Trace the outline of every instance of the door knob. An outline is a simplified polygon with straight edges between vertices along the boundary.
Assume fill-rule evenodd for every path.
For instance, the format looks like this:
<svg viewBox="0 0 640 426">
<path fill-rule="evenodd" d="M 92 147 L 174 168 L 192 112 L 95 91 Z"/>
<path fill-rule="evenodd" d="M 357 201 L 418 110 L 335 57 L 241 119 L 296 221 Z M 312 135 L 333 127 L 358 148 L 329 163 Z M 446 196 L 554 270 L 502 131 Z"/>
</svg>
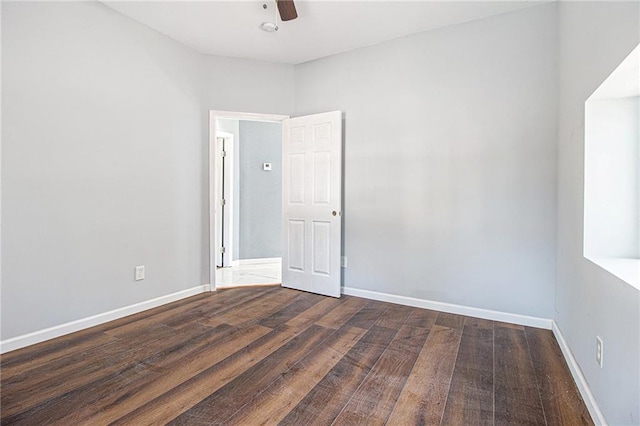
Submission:
<svg viewBox="0 0 640 426">
<path fill-rule="evenodd" d="M 333 212 L 332 210 L 332 216 L 336 216 L 337 214 L 338 213 L 334 210 Z"/>
</svg>

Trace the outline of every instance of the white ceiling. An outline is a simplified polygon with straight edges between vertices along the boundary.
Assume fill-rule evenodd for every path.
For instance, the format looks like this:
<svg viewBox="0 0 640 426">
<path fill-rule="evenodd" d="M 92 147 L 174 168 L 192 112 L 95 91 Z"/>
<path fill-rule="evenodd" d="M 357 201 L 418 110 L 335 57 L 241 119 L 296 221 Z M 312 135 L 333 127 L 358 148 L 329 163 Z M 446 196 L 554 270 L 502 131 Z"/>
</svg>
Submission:
<svg viewBox="0 0 640 426">
<path fill-rule="evenodd" d="M 221 56 L 236 57 L 283 63 L 296 64 L 370 45 L 406 35 L 503 13 L 543 3 L 549 0 L 469 1 L 444 0 L 436 1 L 400 1 L 296 0 L 298 19 L 284 23 L 278 22 L 280 29 L 277 33 L 267 33 L 259 29 L 261 22 L 274 21 L 275 7 L 274 0 L 196 1 L 103 1 L 110 7 L 202 53 Z M 269 8 L 263 9 L 265 2 Z"/>
</svg>

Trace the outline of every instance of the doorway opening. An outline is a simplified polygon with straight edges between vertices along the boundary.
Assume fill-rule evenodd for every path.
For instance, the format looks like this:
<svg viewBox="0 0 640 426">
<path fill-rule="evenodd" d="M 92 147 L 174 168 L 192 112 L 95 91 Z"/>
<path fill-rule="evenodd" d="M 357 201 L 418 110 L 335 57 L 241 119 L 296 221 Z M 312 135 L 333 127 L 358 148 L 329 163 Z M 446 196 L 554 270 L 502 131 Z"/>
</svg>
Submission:
<svg viewBox="0 0 640 426">
<path fill-rule="evenodd" d="M 251 260 L 251 267 L 264 270 L 266 262 L 276 259 L 280 261 L 281 285 L 285 287 L 340 298 L 341 290 L 342 189 L 343 118 L 340 110 L 292 118 L 274 115 L 210 111 L 209 189 L 210 247 L 209 258 L 211 290 L 214 291 L 221 286 L 234 286 L 233 268 L 235 261 L 240 269 L 244 260 Z M 255 158 L 252 151 L 244 156 L 249 162 L 250 171 L 260 176 L 243 189 L 260 188 L 245 199 L 254 206 L 253 216 L 245 220 L 240 216 L 241 202 L 231 215 L 223 206 L 228 207 L 225 191 L 235 185 L 224 184 L 226 166 L 219 165 L 216 148 L 219 143 L 225 149 L 226 140 L 223 133 L 218 139 L 218 131 L 233 133 L 223 128 L 225 119 L 272 124 L 279 132 L 274 144 L 281 150 L 276 153 L 262 154 Z M 234 243 L 232 254 L 224 246 L 225 235 L 232 239 L 237 229 L 240 235 L 244 227 L 254 227 L 269 216 L 274 219 L 273 226 L 262 226 L 262 231 L 275 232 L 263 241 L 272 244 L 279 256 L 274 258 L 272 254 L 257 254 L 252 251 L 261 245 L 251 237 L 243 242 L 241 237 Z M 231 267 L 231 284 L 223 283 L 224 277 L 216 277 L 218 259 L 223 268 Z M 280 173 L 274 190 L 261 187 L 273 175 L 274 164 Z M 242 136 L 233 136 L 235 151 L 243 144 Z M 276 208 L 270 214 L 260 202 L 272 202 Z M 250 284 L 265 284 L 263 279 L 251 279 Z M 243 195 L 241 189 L 232 196 L 236 201 Z M 256 132 L 261 139 L 266 130 Z M 233 230 L 223 228 L 233 222 Z M 244 273 L 240 270 L 238 275 L 257 275 Z M 236 155 L 234 162 L 238 163 L 240 155 Z M 275 262 L 272 270 L 278 268 Z"/>
<path fill-rule="evenodd" d="M 210 158 L 210 185 L 211 219 L 212 227 L 211 268 L 212 290 L 231 287 L 255 285 L 281 285 L 281 258 L 282 238 L 281 234 L 282 182 L 282 121 L 288 116 L 211 111 L 210 116 L 211 153 Z"/>
</svg>

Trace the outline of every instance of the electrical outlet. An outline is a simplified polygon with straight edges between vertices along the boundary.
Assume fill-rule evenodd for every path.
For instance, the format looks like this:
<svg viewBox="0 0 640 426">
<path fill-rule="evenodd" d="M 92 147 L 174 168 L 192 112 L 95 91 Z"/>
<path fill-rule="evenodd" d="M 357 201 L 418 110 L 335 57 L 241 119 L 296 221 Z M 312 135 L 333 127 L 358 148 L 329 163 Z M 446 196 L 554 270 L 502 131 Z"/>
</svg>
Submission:
<svg viewBox="0 0 640 426">
<path fill-rule="evenodd" d="M 603 365 L 603 343 L 602 339 L 598 336 L 596 336 L 596 361 L 602 369 Z"/>
<path fill-rule="evenodd" d="M 341 259 L 341 267 L 343 268 L 347 268 L 347 258 L 346 256 L 342 256 Z"/>
<path fill-rule="evenodd" d="M 145 268 L 142 264 L 141 266 L 136 266 L 135 269 L 135 279 L 136 281 L 140 280 L 144 280 L 145 276 Z"/>
</svg>

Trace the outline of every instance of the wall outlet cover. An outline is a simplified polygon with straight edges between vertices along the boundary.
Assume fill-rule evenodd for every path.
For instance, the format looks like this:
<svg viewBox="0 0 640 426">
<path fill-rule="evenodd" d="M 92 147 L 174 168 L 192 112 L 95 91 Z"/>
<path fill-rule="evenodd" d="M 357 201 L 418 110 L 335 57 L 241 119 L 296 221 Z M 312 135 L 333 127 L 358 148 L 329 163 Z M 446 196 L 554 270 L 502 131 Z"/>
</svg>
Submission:
<svg viewBox="0 0 640 426">
<path fill-rule="evenodd" d="M 145 268 L 142 264 L 141 266 L 136 266 L 135 269 L 135 279 L 136 281 L 143 280 L 145 277 Z"/>
</svg>

